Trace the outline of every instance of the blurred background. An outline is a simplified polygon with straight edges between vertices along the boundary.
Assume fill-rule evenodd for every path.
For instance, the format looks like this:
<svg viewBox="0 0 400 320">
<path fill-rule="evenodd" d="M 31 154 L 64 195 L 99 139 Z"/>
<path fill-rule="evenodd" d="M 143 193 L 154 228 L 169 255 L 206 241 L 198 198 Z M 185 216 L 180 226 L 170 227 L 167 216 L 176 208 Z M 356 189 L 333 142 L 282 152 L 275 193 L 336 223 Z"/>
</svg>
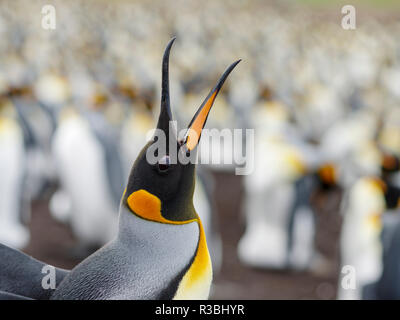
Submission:
<svg viewBox="0 0 400 320">
<path fill-rule="evenodd" d="M 243 60 L 224 85 L 208 120 L 207 128 L 254 128 L 254 171 L 246 176 L 235 175 L 234 164 L 203 165 L 199 168 L 195 196 L 195 206 L 204 222 L 214 266 L 214 281 L 211 299 L 322 299 L 399 298 L 400 282 L 400 179 L 399 175 L 400 135 L 400 7 L 397 1 L 351 1 L 356 9 L 356 30 L 344 30 L 341 25 L 343 1 L 193 1 L 171 0 L 157 1 L 127 0 L 53 1 L 3 0 L 0 5 L 0 201 L 0 241 L 58 267 L 71 268 L 112 238 L 116 231 L 119 203 L 132 163 L 146 141 L 146 133 L 155 126 L 159 109 L 162 53 L 171 36 L 177 37 L 170 59 L 171 105 L 179 126 L 184 128 L 226 67 L 239 58 Z M 223 142 L 219 144 L 201 144 L 202 150 L 229 161 L 238 150 Z M 52 4 L 56 11 L 56 29 L 47 31 L 42 27 L 42 6 Z M 356 287 L 352 287 L 352 280 L 342 278 L 355 275 Z"/>
</svg>

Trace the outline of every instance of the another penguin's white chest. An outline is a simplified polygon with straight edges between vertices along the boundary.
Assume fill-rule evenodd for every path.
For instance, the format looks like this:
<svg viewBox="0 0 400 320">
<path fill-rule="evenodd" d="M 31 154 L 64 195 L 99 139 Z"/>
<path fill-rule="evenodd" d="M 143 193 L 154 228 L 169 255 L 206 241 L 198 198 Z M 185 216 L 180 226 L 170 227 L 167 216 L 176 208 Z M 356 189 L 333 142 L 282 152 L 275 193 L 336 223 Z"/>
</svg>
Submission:
<svg viewBox="0 0 400 320">
<path fill-rule="evenodd" d="M 101 145 L 89 128 L 88 124 L 83 119 L 77 118 L 65 119 L 60 125 L 55 134 L 53 142 L 53 152 L 58 164 L 60 178 L 64 189 L 67 191 L 71 199 L 73 209 L 71 213 L 71 219 L 74 231 L 82 238 L 92 241 L 96 241 L 105 242 L 110 240 L 111 236 L 115 234 L 118 220 L 116 211 L 113 207 L 106 172 L 106 167 L 104 151 Z"/>
</svg>

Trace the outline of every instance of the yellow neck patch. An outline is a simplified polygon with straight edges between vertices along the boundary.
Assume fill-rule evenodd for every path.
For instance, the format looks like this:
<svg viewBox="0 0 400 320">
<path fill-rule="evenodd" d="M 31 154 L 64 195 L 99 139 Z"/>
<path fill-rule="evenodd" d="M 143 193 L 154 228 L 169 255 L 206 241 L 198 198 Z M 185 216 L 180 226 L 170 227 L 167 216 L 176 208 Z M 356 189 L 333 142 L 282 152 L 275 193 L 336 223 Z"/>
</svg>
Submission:
<svg viewBox="0 0 400 320">
<path fill-rule="evenodd" d="M 385 182 L 381 179 L 379 178 L 370 178 L 371 185 L 377 190 L 381 193 L 385 193 L 387 190 L 387 186 Z"/>
<path fill-rule="evenodd" d="M 198 223 L 200 232 L 198 246 L 194 260 L 191 266 L 184 276 L 173 299 L 207 299 L 208 297 L 212 279 L 212 265 L 207 245 L 205 233 L 201 221 L 198 217 L 195 219 L 184 221 L 172 221 L 164 218 L 161 214 L 161 200 L 156 196 L 142 189 L 132 193 L 127 200 L 127 204 L 132 211 L 139 216 L 147 220 L 163 223 L 180 225 L 181 224 L 186 224 L 195 221 Z"/>
<path fill-rule="evenodd" d="M 15 130 L 16 128 L 15 122 L 12 120 L 5 117 L 0 117 L 0 131 L 4 131 L 12 129 Z"/>
<path fill-rule="evenodd" d="M 382 229 L 382 225 L 381 214 L 379 213 L 372 213 L 374 214 L 370 214 L 367 218 L 367 225 L 373 230 L 377 232 L 378 232 Z"/>
<path fill-rule="evenodd" d="M 174 300 L 189 300 L 208 299 L 210 288 L 212 281 L 212 265 L 207 245 L 205 233 L 200 219 L 198 221 L 200 230 L 200 234 L 198 246 L 195 258 L 191 266 L 184 276 L 180 283 L 177 291 L 174 297 Z"/>
</svg>

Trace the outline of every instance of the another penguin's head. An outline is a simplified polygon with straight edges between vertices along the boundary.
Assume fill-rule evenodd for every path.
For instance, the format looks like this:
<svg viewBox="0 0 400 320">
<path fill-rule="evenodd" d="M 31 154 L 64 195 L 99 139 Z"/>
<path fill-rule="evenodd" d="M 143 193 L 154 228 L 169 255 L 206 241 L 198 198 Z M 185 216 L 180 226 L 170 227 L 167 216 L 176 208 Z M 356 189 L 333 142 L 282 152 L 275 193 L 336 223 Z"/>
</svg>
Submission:
<svg viewBox="0 0 400 320">
<path fill-rule="evenodd" d="M 400 170 L 400 158 L 398 157 L 394 154 L 388 153 L 384 153 L 382 157 L 382 161 L 381 168 L 383 173 L 392 173 L 396 172 Z"/>
<path fill-rule="evenodd" d="M 323 189 L 329 189 L 333 187 L 337 184 L 338 177 L 337 176 L 337 171 L 335 165 L 332 163 L 325 163 L 317 169 L 317 174 L 319 178 L 319 180 Z"/>
<path fill-rule="evenodd" d="M 162 70 L 162 82 L 161 109 L 157 125 L 157 129 L 165 134 L 165 141 L 160 141 L 159 136 L 155 135 L 143 148 L 133 165 L 122 201 L 122 205 L 126 205 L 130 211 L 144 219 L 164 223 L 183 223 L 197 218 L 193 205 L 193 197 L 195 177 L 195 164 L 191 162 L 184 163 L 179 159 L 179 155 L 192 159 L 196 156 L 201 134 L 214 101 L 224 82 L 230 73 L 240 60 L 234 63 L 226 70 L 199 108 L 190 123 L 186 134 L 183 140 L 178 140 L 176 132 L 170 124 L 172 117 L 169 95 L 169 58 L 170 50 L 175 39 L 174 37 L 168 44 L 163 57 Z M 149 150 L 157 159 L 155 163 L 149 162 L 148 158 Z M 163 148 L 157 148 L 162 144 Z"/>
</svg>

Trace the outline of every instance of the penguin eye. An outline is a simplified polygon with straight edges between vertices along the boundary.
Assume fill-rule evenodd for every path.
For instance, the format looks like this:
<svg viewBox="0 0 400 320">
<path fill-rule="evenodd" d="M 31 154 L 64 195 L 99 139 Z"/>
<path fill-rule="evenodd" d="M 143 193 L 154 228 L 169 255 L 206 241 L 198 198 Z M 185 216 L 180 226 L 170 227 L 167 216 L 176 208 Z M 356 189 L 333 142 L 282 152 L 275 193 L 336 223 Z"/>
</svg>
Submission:
<svg viewBox="0 0 400 320">
<path fill-rule="evenodd" d="M 159 160 L 158 165 L 158 170 L 161 172 L 165 172 L 169 169 L 170 165 L 170 159 L 168 155 L 165 155 Z"/>
</svg>

